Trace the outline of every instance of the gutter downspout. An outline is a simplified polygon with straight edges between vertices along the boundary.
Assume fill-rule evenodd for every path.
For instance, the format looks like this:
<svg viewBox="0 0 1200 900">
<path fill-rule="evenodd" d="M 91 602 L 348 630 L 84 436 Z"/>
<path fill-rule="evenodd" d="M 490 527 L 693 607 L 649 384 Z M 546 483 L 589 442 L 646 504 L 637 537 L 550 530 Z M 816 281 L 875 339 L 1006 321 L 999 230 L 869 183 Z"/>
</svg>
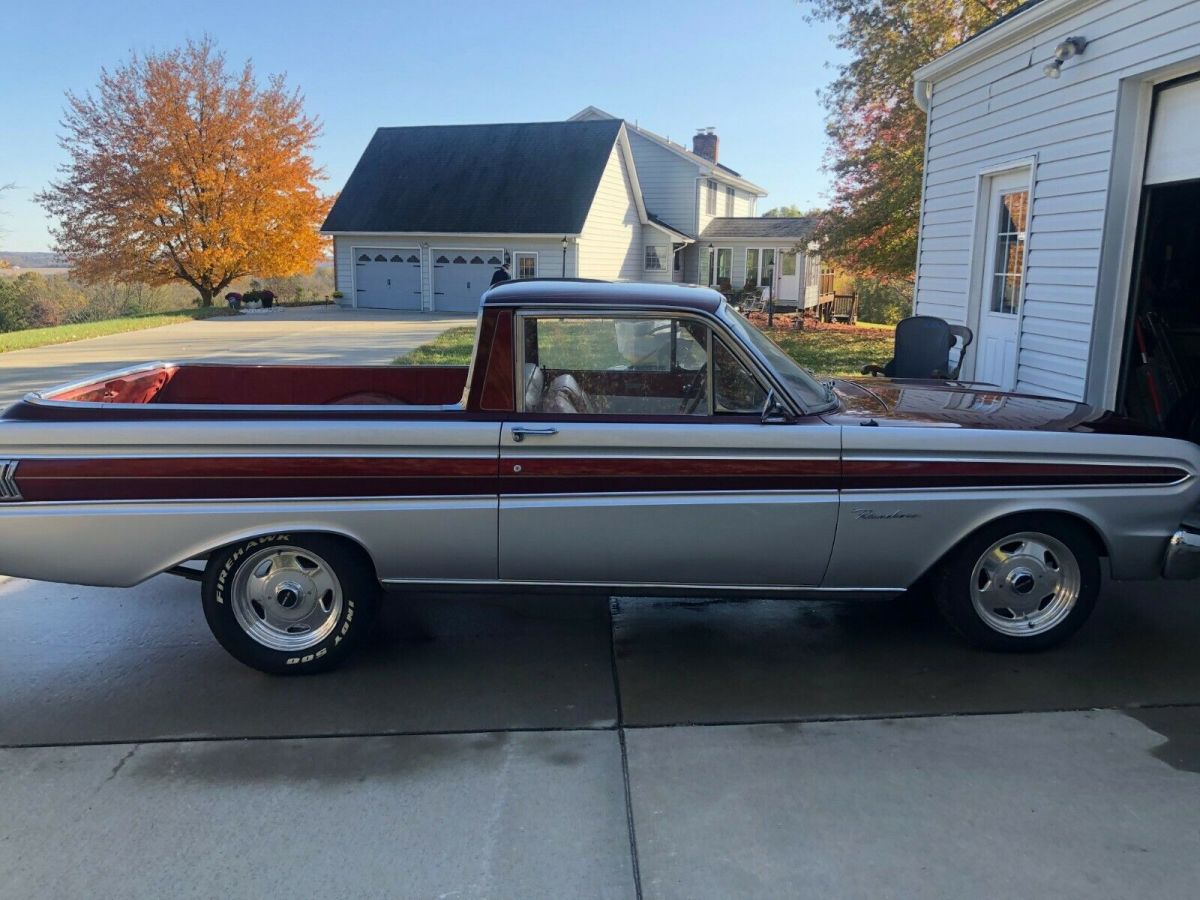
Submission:
<svg viewBox="0 0 1200 900">
<path fill-rule="evenodd" d="M 913 90 L 915 102 L 921 111 L 928 114 L 932 95 L 932 86 L 931 82 L 920 80 L 915 80 Z"/>
</svg>

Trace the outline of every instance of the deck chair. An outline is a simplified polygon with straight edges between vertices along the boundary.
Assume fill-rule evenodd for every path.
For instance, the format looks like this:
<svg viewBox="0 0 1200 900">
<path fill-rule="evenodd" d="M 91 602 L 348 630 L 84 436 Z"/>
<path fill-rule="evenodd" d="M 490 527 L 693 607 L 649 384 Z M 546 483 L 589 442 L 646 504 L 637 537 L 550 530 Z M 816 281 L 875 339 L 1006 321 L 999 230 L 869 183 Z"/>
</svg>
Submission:
<svg viewBox="0 0 1200 900">
<path fill-rule="evenodd" d="M 903 320 L 896 326 L 893 359 L 883 365 L 869 364 L 862 367 L 861 374 L 906 379 L 957 379 L 966 349 L 974 339 L 971 330 L 965 326 L 951 325 L 940 318 L 929 316 L 913 316 Z M 957 358 L 952 365 L 950 358 L 951 349 L 957 349 Z"/>
</svg>

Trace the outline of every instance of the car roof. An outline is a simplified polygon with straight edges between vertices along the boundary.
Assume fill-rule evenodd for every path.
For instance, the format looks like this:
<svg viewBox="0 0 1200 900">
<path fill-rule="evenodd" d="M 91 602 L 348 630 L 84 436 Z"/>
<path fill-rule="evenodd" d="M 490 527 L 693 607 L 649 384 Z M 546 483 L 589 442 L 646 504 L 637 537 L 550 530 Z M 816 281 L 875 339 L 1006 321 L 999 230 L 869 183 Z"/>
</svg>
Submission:
<svg viewBox="0 0 1200 900">
<path fill-rule="evenodd" d="M 483 295 L 482 302 L 485 307 L 514 306 L 572 306 L 669 308 L 715 314 L 725 298 L 713 289 L 692 285 L 603 281 L 583 279 L 547 279 L 537 278 L 505 281 L 491 288 Z"/>
</svg>

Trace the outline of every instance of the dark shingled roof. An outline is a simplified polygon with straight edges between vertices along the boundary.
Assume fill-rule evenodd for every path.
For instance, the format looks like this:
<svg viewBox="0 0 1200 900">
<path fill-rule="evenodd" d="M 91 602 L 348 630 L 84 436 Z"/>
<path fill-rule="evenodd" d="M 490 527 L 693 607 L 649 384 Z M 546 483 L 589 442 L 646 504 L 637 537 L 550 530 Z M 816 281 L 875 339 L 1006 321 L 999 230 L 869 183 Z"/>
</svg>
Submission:
<svg viewBox="0 0 1200 900">
<path fill-rule="evenodd" d="M 757 238 L 798 240 L 809 236 L 814 231 L 815 221 L 811 218 L 737 217 L 716 217 L 711 220 L 700 235 L 701 240 L 713 238 Z"/>
<path fill-rule="evenodd" d="M 332 232 L 382 232 L 579 234 L 622 123 L 615 120 L 513 124 L 398 127 L 378 128 L 321 229 Z"/>
<path fill-rule="evenodd" d="M 1032 7 L 1040 4 L 1044 0 L 1027 0 L 1007 13 L 999 17 L 992 23 L 980 29 L 976 32 L 968 37 L 963 43 L 968 42 L 1008 21 L 1023 12 Z"/>
</svg>

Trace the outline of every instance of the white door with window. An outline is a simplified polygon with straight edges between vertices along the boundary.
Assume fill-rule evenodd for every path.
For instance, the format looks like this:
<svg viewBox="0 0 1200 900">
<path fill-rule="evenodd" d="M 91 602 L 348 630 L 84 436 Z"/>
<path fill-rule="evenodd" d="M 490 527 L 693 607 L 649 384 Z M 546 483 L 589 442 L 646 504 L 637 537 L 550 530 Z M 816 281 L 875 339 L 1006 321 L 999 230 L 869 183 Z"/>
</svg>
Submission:
<svg viewBox="0 0 1200 900">
<path fill-rule="evenodd" d="M 1029 172 L 1023 171 L 992 177 L 988 199 L 988 217 L 985 235 L 983 275 L 979 299 L 975 380 L 995 385 L 1006 391 L 1015 388 L 1020 340 L 1020 315 L 1024 292 L 1025 259 L 1029 216 Z"/>
<path fill-rule="evenodd" d="M 800 291 L 801 279 L 800 272 L 801 268 L 798 264 L 798 253 L 786 250 L 782 250 L 780 256 L 780 265 L 778 281 L 777 303 L 800 305 L 801 297 Z"/>
</svg>

